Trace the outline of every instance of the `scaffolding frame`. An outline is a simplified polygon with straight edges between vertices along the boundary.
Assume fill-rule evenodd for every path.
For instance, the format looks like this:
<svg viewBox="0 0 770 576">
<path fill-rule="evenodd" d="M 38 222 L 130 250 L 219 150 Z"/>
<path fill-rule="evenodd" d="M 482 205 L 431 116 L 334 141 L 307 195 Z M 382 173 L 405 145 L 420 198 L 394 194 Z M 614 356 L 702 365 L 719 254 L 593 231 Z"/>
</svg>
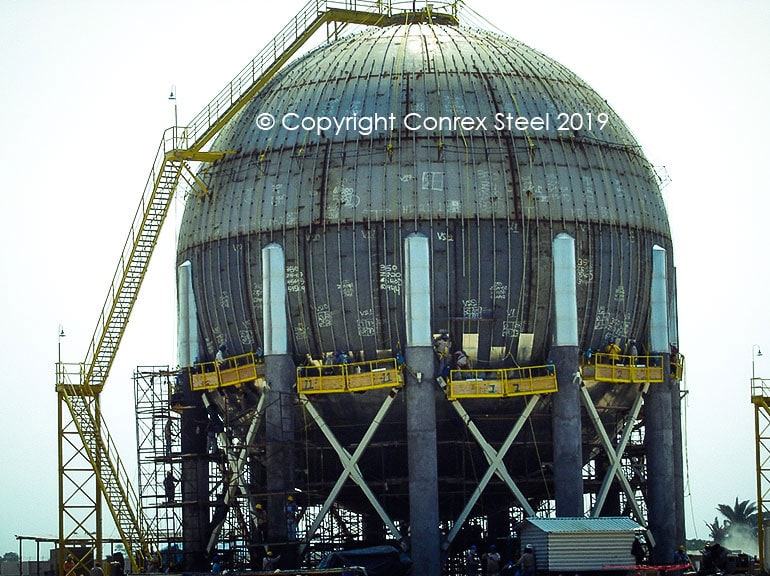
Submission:
<svg viewBox="0 0 770 576">
<path fill-rule="evenodd" d="M 181 475 L 181 447 L 180 436 L 181 414 L 172 408 L 177 375 L 167 366 L 138 366 L 134 372 L 134 384 L 137 442 L 138 484 L 139 498 L 151 531 L 159 541 L 169 546 L 175 543 L 181 543 L 182 526 L 181 507 L 167 501 L 162 485 L 167 472 L 171 471 L 176 479 Z"/>
</svg>

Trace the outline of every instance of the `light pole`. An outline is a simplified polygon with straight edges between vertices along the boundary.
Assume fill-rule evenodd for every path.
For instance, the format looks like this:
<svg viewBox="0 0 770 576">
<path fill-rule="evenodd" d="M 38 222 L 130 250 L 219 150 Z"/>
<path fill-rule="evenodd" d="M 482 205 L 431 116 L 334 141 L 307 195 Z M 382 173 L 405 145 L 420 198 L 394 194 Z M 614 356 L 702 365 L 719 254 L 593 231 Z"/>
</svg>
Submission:
<svg viewBox="0 0 770 576">
<path fill-rule="evenodd" d="M 762 352 L 758 344 L 754 344 L 752 347 L 752 387 L 754 386 L 754 382 L 756 377 L 755 374 L 755 358 L 762 357 Z"/>
<path fill-rule="evenodd" d="M 766 485 L 767 469 L 762 462 L 767 462 L 768 445 L 763 441 L 762 431 L 767 429 L 770 416 L 767 408 L 768 404 L 764 395 L 764 381 L 760 378 L 760 387 L 756 386 L 755 357 L 761 357 L 762 353 L 758 344 L 753 344 L 752 349 L 752 366 L 751 397 L 754 409 L 756 477 L 757 499 L 757 524 L 758 556 L 761 573 L 767 573 L 765 544 L 765 507 L 764 496 L 767 492 Z"/>
<path fill-rule="evenodd" d="M 58 358 L 57 369 L 58 383 L 63 383 L 63 370 L 61 360 L 61 345 L 62 339 L 67 336 L 64 331 L 63 327 L 60 323 L 58 333 Z"/>
<path fill-rule="evenodd" d="M 176 142 L 177 134 L 178 118 L 177 113 L 177 109 L 176 86 L 172 84 L 171 91 L 169 97 L 169 101 L 173 101 L 174 105 L 174 116 L 173 139 L 174 139 L 173 148 L 177 148 L 177 140 Z"/>
</svg>

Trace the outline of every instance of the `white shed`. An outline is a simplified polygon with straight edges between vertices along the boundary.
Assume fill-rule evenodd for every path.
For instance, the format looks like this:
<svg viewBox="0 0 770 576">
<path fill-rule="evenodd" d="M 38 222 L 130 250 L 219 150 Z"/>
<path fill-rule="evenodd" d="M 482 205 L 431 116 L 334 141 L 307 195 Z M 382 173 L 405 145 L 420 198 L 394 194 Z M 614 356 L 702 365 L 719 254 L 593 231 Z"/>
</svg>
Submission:
<svg viewBox="0 0 770 576">
<path fill-rule="evenodd" d="M 524 520 L 518 527 L 522 549 L 529 544 L 534 548 L 538 570 L 552 572 L 570 572 L 601 571 L 606 566 L 627 566 L 635 564 L 631 549 L 636 533 L 643 530 L 642 526 L 627 517 L 571 518 L 543 518 L 531 517 Z"/>
</svg>

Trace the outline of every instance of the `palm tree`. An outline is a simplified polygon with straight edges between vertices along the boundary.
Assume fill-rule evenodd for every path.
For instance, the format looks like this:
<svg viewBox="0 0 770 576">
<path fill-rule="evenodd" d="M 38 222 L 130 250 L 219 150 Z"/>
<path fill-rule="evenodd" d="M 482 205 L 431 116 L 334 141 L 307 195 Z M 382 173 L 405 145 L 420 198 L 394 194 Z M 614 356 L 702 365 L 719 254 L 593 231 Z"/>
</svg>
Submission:
<svg viewBox="0 0 770 576">
<path fill-rule="evenodd" d="M 730 507 L 729 505 L 719 504 L 717 510 L 726 518 L 726 522 L 735 527 L 742 526 L 756 528 L 757 524 L 757 505 L 747 500 L 739 502 L 737 497 L 736 497 L 734 506 Z"/>
<path fill-rule="evenodd" d="M 758 524 L 757 505 L 747 500 L 740 502 L 736 496 L 735 504 L 731 506 L 723 504 L 718 505 L 717 509 L 725 518 L 721 527 L 723 531 L 722 540 L 714 539 L 724 544 L 743 549 L 751 549 L 755 546 L 758 533 Z M 716 517 L 713 527 L 718 528 Z"/>
<path fill-rule="evenodd" d="M 721 526 L 717 517 L 715 517 L 714 522 L 712 523 L 705 522 L 710 531 L 709 537 L 713 542 L 724 543 L 728 537 L 728 523 L 726 522 L 723 524 Z"/>
</svg>

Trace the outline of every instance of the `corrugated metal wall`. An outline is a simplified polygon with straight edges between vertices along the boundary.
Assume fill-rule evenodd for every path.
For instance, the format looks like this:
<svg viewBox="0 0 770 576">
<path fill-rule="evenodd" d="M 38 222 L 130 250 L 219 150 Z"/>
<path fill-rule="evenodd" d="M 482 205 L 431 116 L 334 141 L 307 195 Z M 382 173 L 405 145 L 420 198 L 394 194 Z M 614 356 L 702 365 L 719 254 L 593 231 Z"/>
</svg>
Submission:
<svg viewBox="0 0 770 576">
<path fill-rule="evenodd" d="M 548 561 L 545 569 L 551 571 L 595 571 L 600 570 L 605 566 L 628 566 L 636 563 L 630 552 L 634 537 L 633 533 L 616 534 L 588 533 L 586 534 L 551 534 L 548 539 L 547 555 Z"/>
</svg>

